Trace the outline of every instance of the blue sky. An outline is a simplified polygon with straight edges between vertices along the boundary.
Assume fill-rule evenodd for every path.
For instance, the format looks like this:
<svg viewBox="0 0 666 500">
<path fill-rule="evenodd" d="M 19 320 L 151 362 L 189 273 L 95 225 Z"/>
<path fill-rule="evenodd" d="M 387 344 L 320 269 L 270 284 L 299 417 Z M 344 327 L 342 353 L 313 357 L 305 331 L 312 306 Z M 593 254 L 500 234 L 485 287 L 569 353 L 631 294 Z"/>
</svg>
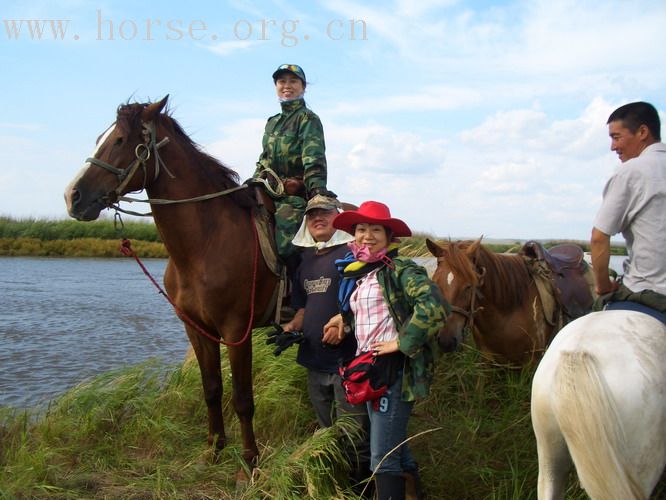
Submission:
<svg viewBox="0 0 666 500">
<path fill-rule="evenodd" d="M 309 79 L 306 102 L 322 119 L 326 137 L 330 188 L 344 200 L 359 203 L 370 198 L 384 202 L 414 229 L 441 237 L 536 238 L 588 239 L 604 183 L 620 162 L 610 150 L 605 121 L 615 107 L 637 99 L 651 102 L 666 116 L 666 65 L 662 64 L 665 41 L 666 3 L 625 0 L 589 1 L 550 0 L 514 1 L 399 0 L 362 2 L 346 0 L 300 1 L 160 2 L 6 1 L 0 7 L 0 100 L 0 216 L 65 218 L 63 191 L 92 150 L 97 136 L 114 120 L 116 106 L 128 100 L 157 100 L 169 93 L 174 117 L 204 149 L 239 172 L 243 179 L 253 172 L 266 119 L 280 110 L 270 76 L 279 63 L 300 63 Z M 47 22 L 40 38 L 30 31 L 26 21 L 62 20 L 62 30 L 55 35 Z"/>
</svg>

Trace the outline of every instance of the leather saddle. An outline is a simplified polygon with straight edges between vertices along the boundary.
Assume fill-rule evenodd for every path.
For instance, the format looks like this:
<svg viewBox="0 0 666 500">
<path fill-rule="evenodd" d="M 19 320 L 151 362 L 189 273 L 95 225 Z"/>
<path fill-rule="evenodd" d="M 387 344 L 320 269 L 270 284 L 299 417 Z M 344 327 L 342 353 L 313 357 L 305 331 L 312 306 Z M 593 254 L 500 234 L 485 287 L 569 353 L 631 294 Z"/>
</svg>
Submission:
<svg viewBox="0 0 666 500">
<path fill-rule="evenodd" d="M 567 317 L 567 322 L 590 312 L 594 301 L 591 286 L 591 269 L 585 261 L 583 251 L 579 246 L 572 244 L 563 244 L 547 249 L 540 243 L 535 241 L 527 241 L 518 253 L 528 260 L 529 267 L 538 266 L 546 266 L 549 272 L 551 284 L 556 301 Z"/>
</svg>

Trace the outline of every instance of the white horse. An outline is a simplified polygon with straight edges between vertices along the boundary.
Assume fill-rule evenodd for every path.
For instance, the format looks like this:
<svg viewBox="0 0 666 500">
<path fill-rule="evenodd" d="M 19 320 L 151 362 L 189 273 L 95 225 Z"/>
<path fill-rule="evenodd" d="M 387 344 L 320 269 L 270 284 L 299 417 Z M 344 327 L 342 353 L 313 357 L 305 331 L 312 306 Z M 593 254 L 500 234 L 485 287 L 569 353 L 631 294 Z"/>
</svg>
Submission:
<svg viewBox="0 0 666 500">
<path fill-rule="evenodd" d="M 557 334 L 538 366 L 532 384 L 531 416 L 536 437 L 539 463 L 538 500 L 564 499 L 568 474 L 573 461 L 582 487 L 592 499 L 607 500 L 648 499 L 666 466 L 666 325 L 646 314 L 632 311 L 604 311 L 586 315 L 570 323 Z"/>
</svg>

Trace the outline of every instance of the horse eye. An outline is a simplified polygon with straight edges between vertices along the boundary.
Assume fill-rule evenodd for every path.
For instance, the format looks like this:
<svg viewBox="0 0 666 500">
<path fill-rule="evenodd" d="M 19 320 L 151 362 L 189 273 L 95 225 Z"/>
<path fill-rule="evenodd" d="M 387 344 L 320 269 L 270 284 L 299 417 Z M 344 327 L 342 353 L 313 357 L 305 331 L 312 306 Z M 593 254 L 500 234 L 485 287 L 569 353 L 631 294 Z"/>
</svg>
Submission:
<svg viewBox="0 0 666 500">
<path fill-rule="evenodd" d="M 123 140 L 123 138 L 122 137 L 117 137 L 114 143 L 114 146 L 120 146 L 122 144 Z"/>
</svg>

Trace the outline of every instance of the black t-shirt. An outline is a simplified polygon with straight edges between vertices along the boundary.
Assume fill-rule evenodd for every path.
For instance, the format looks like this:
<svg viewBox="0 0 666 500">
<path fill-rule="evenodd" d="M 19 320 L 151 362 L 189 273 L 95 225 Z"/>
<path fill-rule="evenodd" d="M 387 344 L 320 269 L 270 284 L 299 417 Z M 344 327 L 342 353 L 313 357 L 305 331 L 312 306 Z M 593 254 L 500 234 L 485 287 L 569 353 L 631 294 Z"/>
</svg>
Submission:
<svg viewBox="0 0 666 500">
<path fill-rule="evenodd" d="M 291 298 L 292 308 L 305 308 L 303 327 L 305 341 L 298 346 L 297 362 L 307 368 L 318 371 L 330 373 L 338 373 L 339 360 L 345 360 L 355 355 L 356 341 L 353 335 L 347 335 L 337 347 L 322 343 L 323 327 L 330 319 L 339 312 L 337 298 L 340 278 L 334 263 L 336 259 L 343 258 L 348 251 L 347 244 L 330 248 L 328 252 L 317 255 L 314 248 L 308 248 L 304 250 L 301 263 L 297 271 Z"/>
</svg>

